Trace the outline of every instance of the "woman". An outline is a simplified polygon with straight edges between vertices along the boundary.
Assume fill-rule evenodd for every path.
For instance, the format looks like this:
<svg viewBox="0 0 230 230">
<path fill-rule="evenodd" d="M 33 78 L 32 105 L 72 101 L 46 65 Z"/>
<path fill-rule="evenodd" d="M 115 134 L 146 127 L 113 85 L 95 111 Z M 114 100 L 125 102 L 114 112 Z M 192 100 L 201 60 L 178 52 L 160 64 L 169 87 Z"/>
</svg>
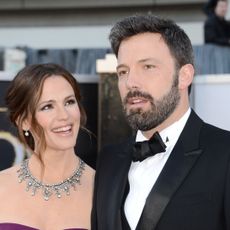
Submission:
<svg viewBox="0 0 230 230">
<path fill-rule="evenodd" d="M 75 154 L 74 148 L 80 127 L 83 127 L 86 121 L 86 117 L 85 112 L 80 102 L 80 94 L 78 85 L 74 77 L 68 72 L 60 66 L 53 64 L 30 65 L 21 70 L 16 76 L 12 82 L 7 92 L 6 99 L 6 103 L 8 107 L 10 118 L 13 123 L 17 128 L 20 140 L 31 150 L 31 157 L 20 165 L 17 165 L 5 170 L 0 173 L 0 195 L 1 199 L 0 212 L 0 229 L 41 229 L 45 230 L 70 229 L 90 229 L 90 217 L 94 174 L 94 170 L 90 167 Z"/>
</svg>

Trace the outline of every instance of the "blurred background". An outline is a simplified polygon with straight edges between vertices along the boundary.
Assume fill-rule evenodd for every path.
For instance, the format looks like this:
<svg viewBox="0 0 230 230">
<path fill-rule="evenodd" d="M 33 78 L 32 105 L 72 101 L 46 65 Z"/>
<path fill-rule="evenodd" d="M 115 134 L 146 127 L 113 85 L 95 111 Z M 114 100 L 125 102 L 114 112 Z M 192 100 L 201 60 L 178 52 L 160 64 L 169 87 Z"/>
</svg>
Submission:
<svg viewBox="0 0 230 230">
<path fill-rule="evenodd" d="M 110 28 L 113 23 L 122 17 L 139 12 L 140 13 L 151 13 L 174 19 L 177 22 L 186 30 L 194 44 L 203 44 L 203 24 L 205 17 L 202 8 L 206 0 L 115 0 L 24 0 L 0 0 L 0 43 L 2 47 L 26 46 L 37 49 L 66 48 L 105 48 L 109 47 L 107 36 Z"/>
<path fill-rule="evenodd" d="M 191 96 L 191 103 L 196 112 L 207 121 L 222 128 L 230 130 L 230 110 L 227 105 L 230 94 L 230 48 L 226 46 L 220 46 L 213 44 L 204 44 L 204 24 L 206 17 L 202 9 L 207 0 L 72 0 L 0 0 L 0 170 L 19 162 L 26 157 L 26 152 L 17 140 L 15 130 L 9 123 L 6 116 L 7 112 L 4 103 L 4 95 L 9 83 L 17 71 L 27 64 L 52 62 L 60 64 L 74 74 L 79 82 L 88 118 L 87 128 L 93 132 L 97 138 L 90 138 L 84 134 L 79 136 L 78 153 L 91 155 L 93 162 L 95 155 L 103 145 L 121 140 L 132 132 L 125 122 L 121 109 L 116 84 L 116 76 L 114 67 L 117 63 L 113 57 L 101 64 L 110 68 L 98 67 L 97 62 L 106 58 L 111 52 L 108 37 L 111 26 L 123 17 L 137 13 L 152 14 L 170 18 L 177 22 L 185 31 L 191 39 L 194 49 L 196 69 L 196 75 Z M 230 11 L 228 7 L 227 20 L 230 16 Z"/>
</svg>

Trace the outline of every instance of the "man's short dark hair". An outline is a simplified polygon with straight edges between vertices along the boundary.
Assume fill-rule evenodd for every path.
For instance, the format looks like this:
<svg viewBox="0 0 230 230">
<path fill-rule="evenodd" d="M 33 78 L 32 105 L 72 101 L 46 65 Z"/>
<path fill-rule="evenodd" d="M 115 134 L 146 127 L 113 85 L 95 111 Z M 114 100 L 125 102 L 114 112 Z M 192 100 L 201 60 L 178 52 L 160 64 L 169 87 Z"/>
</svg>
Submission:
<svg viewBox="0 0 230 230">
<path fill-rule="evenodd" d="M 172 20 L 166 19 L 161 18 L 153 15 L 136 15 L 127 17 L 120 21 L 115 24 L 111 30 L 109 37 L 111 43 L 111 47 L 117 57 L 120 44 L 123 40 L 132 36 L 139 34 L 148 32 L 157 33 L 161 34 L 161 35 L 168 47 L 170 51 L 172 56 L 174 57 L 177 70 L 181 68 L 184 64 L 190 64 L 194 65 L 194 61 L 192 45 L 190 40 L 186 34 L 183 29 L 182 29 L 176 24 Z"/>
</svg>

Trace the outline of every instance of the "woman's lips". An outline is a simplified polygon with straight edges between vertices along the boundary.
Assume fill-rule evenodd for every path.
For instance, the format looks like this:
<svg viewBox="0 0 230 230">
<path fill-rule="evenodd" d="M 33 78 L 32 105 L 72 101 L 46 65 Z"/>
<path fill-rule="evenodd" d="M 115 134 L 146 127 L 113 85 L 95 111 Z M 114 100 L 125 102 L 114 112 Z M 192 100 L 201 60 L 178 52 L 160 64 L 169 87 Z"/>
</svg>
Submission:
<svg viewBox="0 0 230 230">
<path fill-rule="evenodd" d="M 56 133 L 70 133 L 72 130 L 72 125 L 68 125 L 64 126 L 52 129 L 53 132 Z"/>
</svg>

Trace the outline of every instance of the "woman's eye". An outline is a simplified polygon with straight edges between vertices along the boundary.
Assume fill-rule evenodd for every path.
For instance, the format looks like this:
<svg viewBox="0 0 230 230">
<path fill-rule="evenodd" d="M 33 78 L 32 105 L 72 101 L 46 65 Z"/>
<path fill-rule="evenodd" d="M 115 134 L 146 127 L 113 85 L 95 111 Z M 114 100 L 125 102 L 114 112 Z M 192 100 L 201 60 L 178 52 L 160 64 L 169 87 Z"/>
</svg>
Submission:
<svg viewBox="0 0 230 230">
<path fill-rule="evenodd" d="M 65 104 L 66 105 L 71 105 L 76 104 L 76 99 L 72 99 L 68 100 Z"/>
<path fill-rule="evenodd" d="M 44 111 L 52 109 L 52 105 L 50 104 L 46 105 L 41 108 L 41 111 Z"/>
</svg>

